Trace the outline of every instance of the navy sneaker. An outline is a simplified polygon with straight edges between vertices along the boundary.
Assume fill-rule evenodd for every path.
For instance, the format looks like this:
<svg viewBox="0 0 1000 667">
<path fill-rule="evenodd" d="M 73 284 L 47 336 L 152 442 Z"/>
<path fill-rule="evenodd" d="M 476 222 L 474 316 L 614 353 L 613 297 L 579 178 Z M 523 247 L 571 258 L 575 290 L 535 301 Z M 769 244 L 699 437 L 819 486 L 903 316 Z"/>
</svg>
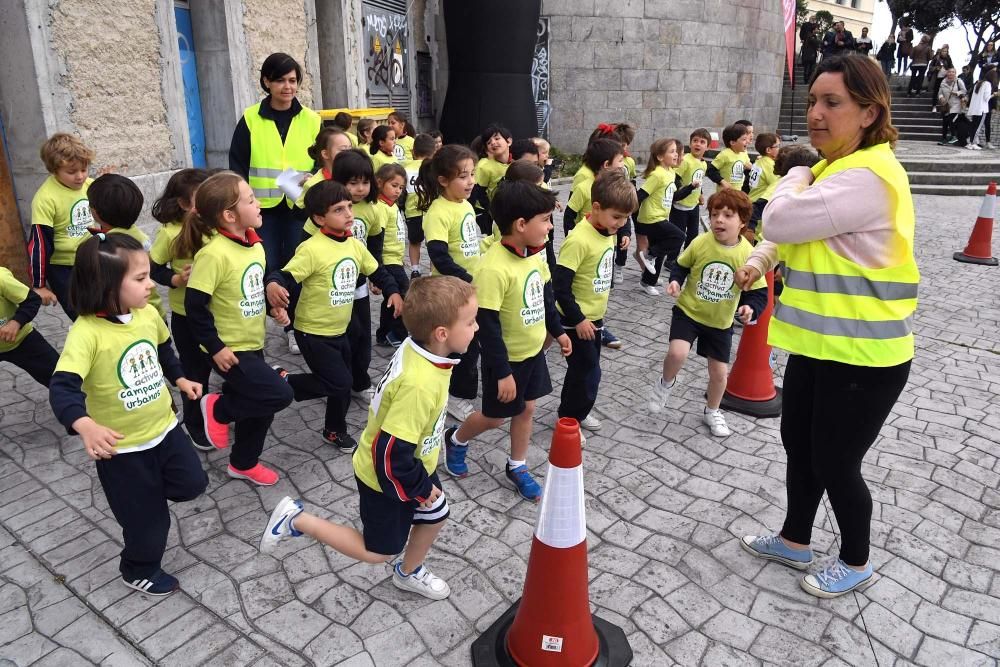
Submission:
<svg viewBox="0 0 1000 667">
<path fill-rule="evenodd" d="M 386 334 L 386 342 L 394 348 L 398 348 L 403 343 L 403 339 L 399 337 L 399 335 L 392 331 L 391 331 Z"/>
<path fill-rule="evenodd" d="M 122 579 L 123 583 L 128 587 L 140 592 L 153 596 L 165 596 L 170 594 L 179 589 L 179 583 L 177 579 L 161 570 L 159 570 L 148 578 L 143 578 L 129 579 L 123 575 Z"/>
<path fill-rule="evenodd" d="M 601 335 L 601 341 L 603 346 L 616 350 L 621 349 L 622 345 L 620 339 L 610 332 L 610 331 L 606 325 L 602 328 Z"/>
<path fill-rule="evenodd" d="M 541 486 L 534 479 L 525 464 L 512 469 L 509 463 L 506 463 L 506 476 L 513 484 L 518 493 L 525 499 L 536 503 L 540 500 L 542 492 Z"/>
<path fill-rule="evenodd" d="M 445 469 L 452 477 L 463 478 L 469 475 L 469 470 L 466 461 L 468 446 L 460 446 L 454 443 L 453 438 L 458 429 L 457 427 L 451 427 L 445 431 L 443 439 L 443 444 L 445 452 Z"/>
<path fill-rule="evenodd" d="M 357 448 L 357 443 L 355 439 L 345 432 L 335 432 L 323 429 L 322 436 L 325 443 L 335 446 L 342 452 L 348 454 L 352 454 Z"/>
</svg>

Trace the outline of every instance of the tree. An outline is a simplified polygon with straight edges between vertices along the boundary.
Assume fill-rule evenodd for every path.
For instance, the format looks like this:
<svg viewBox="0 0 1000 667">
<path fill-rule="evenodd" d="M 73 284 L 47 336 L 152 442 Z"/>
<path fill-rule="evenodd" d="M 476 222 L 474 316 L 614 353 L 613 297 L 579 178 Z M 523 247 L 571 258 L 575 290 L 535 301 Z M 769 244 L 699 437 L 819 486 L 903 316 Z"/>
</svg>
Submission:
<svg viewBox="0 0 1000 667">
<path fill-rule="evenodd" d="M 808 0 L 796 0 L 796 26 L 800 26 L 808 20 Z"/>
<path fill-rule="evenodd" d="M 833 28 L 834 18 L 830 12 L 825 10 L 820 10 L 815 13 L 814 20 L 817 26 L 816 34 L 821 41 L 823 36 Z"/>
<path fill-rule="evenodd" d="M 920 32 L 933 36 L 945 29 L 951 24 L 955 16 L 955 0 L 884 0 L 889 7 L 893 20 L 891 32 L 895 33 L 900 20 L 906 19 L 913 28 Z M 982 0 L 988 4 L 990 0 Z"/>
<path fill-rule="evenodd" d="M 986 43 L 1000 39 L 1000 4 L 993 0 L 956 0 L 955 5 L 955 16 L 962 25 L 965 32 L 971 58 L 970 63 L 973 71 L 978 64 L 980 55 Z"/>
</svg>

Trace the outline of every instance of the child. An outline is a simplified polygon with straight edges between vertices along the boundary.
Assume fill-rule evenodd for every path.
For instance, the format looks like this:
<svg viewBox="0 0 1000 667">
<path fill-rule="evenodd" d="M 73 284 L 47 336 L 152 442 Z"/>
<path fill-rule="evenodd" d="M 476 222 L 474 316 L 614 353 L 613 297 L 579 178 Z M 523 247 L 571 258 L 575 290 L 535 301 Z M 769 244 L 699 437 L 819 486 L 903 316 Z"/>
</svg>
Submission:
<svg viewBox="0 0 1000 667">
<path fill-rule="evenodd" d="M 540 137 L 534 137 L 530 140 L 536 145 L 538 152 L 538 166 L 543 169 L 544 175 L 544 181 L 547 186 L 550 180 L 553 166 L 553 161 L 550 157 L 551 147 L 548 141 Z"/>
<path fill-rule="evenodd" d="M 510 153 L 512 158 L 512 162 L 522 161 L 526 161 L 533 164 L 537 164 L 539 150 L 537 144 L 531 139 L 520 139 L 513 142 L 510 147 Z"/>
<path fill-rule="evenodd" d="M 230 477 L 266 487 L 278 483 L 278 474 L 258 461 L 273 415 L 289 405 L 293 398 L 292 389 L 264 359 L 265 318 L 264 251 L 256 231 L 262 223 L 259 204 L 247 182 L 233 172 L 221 171 L 204 180 L 195 192 L 195 210 L 186 218 L 178 251 L 179 256 L 195 256 L 185 295 L 185 308 L 194 339 L 211 357 L 213 366 L 223 379 L 222 393 L 207 393 L 200 399 L 206 439 L 219 449 L 228 447 L 228 423 L 235 423 L 235 438 L 226 472 Z"/>
<path fill-rule="evenodd" d="M 776 183 L 779 177 L 775 175 L 774 170 L 775 161 L 781 146 L 780 138 L 776 134 L 764 132 L 756 137 L 755 146 L 758 156 L 750 172 L 749 181 L 750 190 L 749 195 L 750 200 L 753 205 L 753 211 L 748 228 L 751 232 L 755 232 L 763 210 L 767 200 L 762 198 L 763 193 Z"/>
<path fill-rule="evenodd" d="M 720 152 L 712 162 L 707 171 L 707 177 L 721 188 L 742 188 L 745 174 L 752 168 L 746 148 L 750 140 L 750 134 L 745 126 L 740 124 L 733 124 L 724 129 L 722 137 L 724 143 L 727 147 Z"/>
<path fill-rule="evenodd" d="M 508 129 L 497 124 L 491 124 L 485 128 L 479 137 L 481 143 L 480 158 L 475 168 L 475 180 L 476 186 L 469 200 L 479 212 L 477 221 L 483 235 L 490 235 L 492 227 L 492 219 L 490 213 L 490 204 L 498 186 L 503 179 L 511 159 L 510 149 L 512 142 L 512 134 Z"/>
<path fill-rule="evenodd" d="M 692 132 L 689 138 L 690 151 L 684 155 L 675 171 L 680 179 L 679 184 L 682 189 L 691 186 L 690 192 L 687 196 L 675 199 L 670 210 L 670 221 L 685 233 L 685 247 L 689 246 L 700 232 L 700 207 L 704 202 L 701 185 L 707 169 L 707 165 L 703 158 L 712 137 L 706 128 L 699 128 Z"/>
<path fill-rule="evenodd" d="M 339 153 L 351 149 L 354 144 L 348 134 L 335 127 L 324 127 L 317 135 L 315 143 L 308 150 L 308 154 L 314 161 L 313 174 L 302 184 L 302 192 L 295 202 L 298 208 L 304 208 L 304 197 L 309 188 L 322 181 L 331 179 L 334 160 Z M 316 231 L 306 232 L 308 226 L 303 226 L 303 234 L 310 236 Z"/>
<path fill-rule="evenodd" d="M 347 432 L 346 416 L 349 408 L 352 381 L 352 349 L 346 334 L 352 315 L 357 278 L 367 276 L 383 289 L 386 301 L 398 316 L 402 307 L 396 284 L 360 241 L 348 233 L 354 221 L 350 195 L 345 187 L 336 181 L 323 181 L 306 194 L 306 209 L 311 219 L 321 230 L 298 247 L 294 256 L 282 270 L 268 276 L 266 289 L 273 316 L 281 323 L 287 322 L 287 307 L 290 288 L 301 286 L 294 327 L 294 334 L 311 374 L 290 374 L 278 368 L 293 389 L 296 401 L 325 397 L 327 402 L 322 439 L 346 453 L 352 453 L 358 444 Z"/>
<path fill-rule="evenodd" d="M 445 146 L 429 160 L 425 160 L 421 166 L 416 185 L 420 209 L 424 211 L 423 227 L 432 274 L 450 275 L 471 283 L 480 259 L 479 230 L 472 205 L 467 200 L 474 186 L 475 153 L 463 146 L 450 144 Z M 472 402 L 478 394 L 479 343 L 475 338 L 452 373 L 448 394 L 456 400 L 449 401 L 448 410 L 456 419 L 465 420 L 474 410 Z"/>
<path fill-rule="evenodd" d="M 77 247 L 90 236 L 90 229 L 94 223 L 87 198 L 87 190 L 92 180 L 87 175 L 90 163 L 94 161 L 95 153 L 75 137 L 66 133 L 55 133 L 40 148 L 40 156 L 49 174 L 32 198 L 32 225 L 28 244 L 29 266 L 32 286 L 40 296 L 44 305 L 60 304 L 70 320 L 76 320 L 76 313 L 68 298 L 70 276 Z"/>
<path fill-rule="evenodd" d="M 372 133 L 369 149 L 373 169 L 376 173 L 384 164 L 400 162 L 395 154 L 395 145 L 396 135 L 393 129 L 387 125 L 380 125 L 375 127 Z"/>
<path fill-rule="evenodd" d="M 714 437 L 727 437 L 730 431 L 719 408 L 726 386 L 732 339 L 734 313 L 744 324 L 753 320 L 765 309 L 767 298 L 767 286 L 763 279 L 758 280 L 749 292 L 741 292 L 734 280 L 735 271 L 743 266 L 753 247 L 739 233 L 749 221 L 752 207 L 746 194 L 735 189 L 722 189 L 710 197 L 707 204 L 711 222 L 711 230 L 702 234 L 681 254 L 671 275 L 668 294 L 677 299 L 671 320 L 669 349 L 663 363 L 662 377 L 655 382 L 650 392 L 649 407 L 655 414 L 662 410 L 694 342 L 698 341 L 697 353 L 707 358 L 709 377 L 706 406 L 703 419 Z"/>
<path fill-rule="evenodd" d="M 332 122 L 335 129 L 339 129 L 347 136 L 350 141 L 350 147 L 358 147 L 358 136 L 350 131 L 354 121 L 352 116 L 348 112 L 341 111 L 336 114 Z"/>
<path fill-rule="evenodd" d="M 423 220 L 423 212 L 418 208 L 419 200 L 415 188 L 420 168 L 424 161 L 432 157 L 435 152 L 435 139 L 428 134 L 418 134 L 414 139 L 412 150 L 413 158 L 403 164 L 407 176 L 406 180 L 407 184 L 404 196 L 404 208 L 406 221 L 408 244 L 408 253 L 411 269 L 411 280 L 420 276 L 420 249 L 424 239 L 422 224 Z"/>
<path fill-rule="evenodd" d="M 482 410 L 474 413 L 457 428 L 445 431 L 446 470 L 453 476 L 464 477 L 469 473 L 466 460 L 468 441 L 489 430 L 498 428 L 510 417 L 511 448 L 506 467 L 506 475 L 522 498 L 535 502 L 541 497 L 541 488 L 532 476 L 526 462 L 532 429 L 535 401 L 551 392 L 551 385 L 543 348 L 547 333 L 557 341 L 565 357 L 572 352 L 571 342 L 560 323 L 553 296 L 548 267 L 540 253 L 551 225 L 551 214 L 555 206 L 555 194 L 532 184 L 521 181 L 502 184 L 494 197 L 493 210 L 503 239 L 489 248 L 476 272 L 474 281 L 480 306 L 478 317 L 483 360 L 483 391 Z"/>
<path fill-rule="evenodd" d="M 635 188 L 623 173 L 609 170 L 599 174 L 592 188 L 592 210 L 587 221 L 576 226 L 563 242 L 552 278 L 554 294 L 561 317 L 561 324 L 572 344 L 572 352 L 567 358 L 567 369 L 558 410 L 559 417 L 572 417 L 589 430 L 598 430 L 602 422 L 591 414 L 596 398 L 601 376 L 600 362 L 601 336 L 612 280 L 612 260 L 616 246 L 617 231 L 625 225 L 638 204 Z"/>
<path fill-rule="evenodd" d="M 137 240 L 124 234 L 106 235 L 100 232 L 79 246 L 70 284 L 70 299 L 80 315 L 70 329 L 50 385 L 50 403 L 57 418 L 70 434 L 80 434 L 86 455 L 97 463 L 97 472 L 109 506 L 122 529 L 124 543 L 119 568 L 124 585 L 149 595 L 164 596 L 178 589 L 178 580 L 160 569 L 171 521 L 167 501 L 186 502 L 202 495 L 209 481 L 190 442 L 176 421 L 164 377 L 192 401 L 202 395 L 202 386 L 183 377 L 182 369 L 171 348 L 168 329 L 155 310 L 146 305 L 154 284 L 149 277 L 149 257 Z"/>
<path fill-rule="evenodd" d="M 505 176 L 505 182 L 525 181 L 539 186 L 544 189 L 548 189 L 544 183 L 544 173 L 533 161 L 525 160 L 515 160 L 509 167 Z M 498 226 L 494 221 L 491 236 L 485 237 L 481 243 L 481 250 L 484 254 L 493 243 L 499 243 L 502 237 Z M 547 264 L 550 251 L 554 256 L 554 249 L 552 249 L 552 231 L 550 230 L 546 245 L 546 258 Z M 550 271 L 554 264 L 554 260 L 550 265 Z"/>
<path fill-rule="evenodd" d="M 394 131 L 396 139 L 394 149 L 394 155 L 398 163 L 406 162 L 413 159 L 413 149 L 415 129 L 410 123 L 406 115 L 403 112 L 395 111 L 388 115 L 388 126 Z"/>
<path fill-rule="evenodd" d="M 432 155 L 437 153 L 444 145 L 443 139 L 443 135 L 440 131 L 435 129 L 436 130 L 430 130 L 427 134 L 434 139 L 434 149 Z"/>
<path fill-rule="evenodd" d="M 747 119 L 740 119 L 733 124 L 745 126 L 748 137 L 747 140 L 747 146 L 754 144 L 755 139 L 755 135 L 753 123 Z"/>
<path fill-rule="evenodd" d="M 42 304 L 42 299 L 36 292 L 22 283 L 5 267 L 0 267 L 0 362 L 9 362 L 25 371 L 38 383 L 48 387 L 57 362 L 59 355 L 34 327 L 31 323 Z"/>
<path fill-rule="evenodd" d="M 183 220 L 194 207 L 194 194 L 197 188 L 210 174 L 207 170 L 190 168 L 176 171 L 168 181 L 163 193 L 152 205 L 152 216 L 162 224 L 150 249 L 150 274 L 154 281 L 169 288 L 168 297 L 171 312 L 170 328 L 185 377 L 202 385 L 203 390 L 207 390 L 212 366 L 210 357 L 197 344 L 187 318 L 184 302 L 194 252 L 178 254 L 178 239 L 183 228 Z M 210 452 L 214 447 L 205 437 L 204 424 L 199 404 L 182 396 L 184 425 L 196 448 Z"/>
<path fill-rule="evenodd" d="M 661 293 L 657 287 L 664 260 L 668 261 L 668 267 L 675 260 L 684 242 L 684 233 L 668 221 L 674 198 L 686 196 L 692 187 L 678 192 L 677 185 L 678 180 L 674 168 L 679 162 L 680 153 L 683 149 L 680 139 L 657 139 L 650 147 L 650 158 L 644 172 L 644 183 L 637 194 L 640 206 L 637 218 L 636 233 L 638 239 L 645 239 L 647 246 L 644 250 L 641 242 L 637 242 L 636 258 L 642 269 L 640 287 L 647 295 L 656 296 Z"/>
<path fill-rule="evenodd" d="M 598 173 L 605 169 L 623 170 L 624 152 L 621 144 L 616 140 L 604 138 L 592 141 L 588 146 L 583 158 L 583 165 L 574 177 L 570 198 L 563 216 L 564 234 L 568 235 L 576 224 L 578 216 L 589 214 L 591 205 L 590 194 L 594 179 Z M 582 171 L 584 176 L 578 178 Z"/>
<path fill-rule="evenodd" d="M 363 118 L 358 120 L 357 125 L 357 136 L 358 142 L 357 147 L 359 148 L 363 147 L 367 148 L 371 143 L 372 133 L 377 124 L 375 120 L 370 118 Z"/>
<path fill-rule="evenodd" d="M 375 207 L 380 211 L 384 226 L 381 264 L 396 283 L 400 296 L 405 298 L 409 285 L 409 280 L 403 266 L 403 258 L 407 235 L 406 219 L 399 209 L 397 202 L 406 185 L 406 172 L 400 164 L 386 164 L 376 174 L 379 192 L 379 197 Z M 376 334 L 376 342 L 381 345 L 390 345 L 398 348 L 408 335 L 404 325 L 397 312 L 394 316 L 389 299 L 384 298 L 380 310 L 380 322 Z"/>
<path fill-rule="evenodd" d="M 403 317 L 411 336 L 395 353 L 369 408 L 367 425 L 352 461 L 359 493 L 362 533 L 350 526 L 335 524 L 303 511 L 302 502 L 286 497 L 277 504 L 263 533 L 260 545 L 261 552 L 271 551 L 285 538 L 306 535 L 352 558 L 375 564 L 393 561 L 402 550 L 403 554 L 393 565 L 393 585 L 438 601 L 450 595 L 449 585 L 424 567 L 424 560 L 450 513 L 436 469 L 444 426 L 448 379 L 455 361 L 451 356 L 464 353 L 476 330 L 476 298 L 473 286 L 454 277 L 438 276 L 415 280 L 406 300 Z"/>
<path fill-rule="evenodd" d="M 117 174 L 104 174 L 92 182 L 88 190 L 88 199 L 92 216 L 96 225 L 95 230 L 109 234 L 125 234 L 139 241 L 147 252 L 152 244 L 148 236 L 135 225 L 143 205 L 143 195 L 132 180 Z M 160 296 L 154 287 L 149 298 L 149 303 L 166 321 L 166 313 Z"/>
<path fill-rule="evenodd" d="M 754 205 L 755 210 L 759 207 L 761 212 L 759 221 L 756 230 L 756 239 L 758 243 L 763 237 L 763 211 L 769 201 L 773 196 L 777 186 L 783 176 L 787 174 L 790 169 L 797 166 L 804 166 L 811 167 L 821 160 L 819 155 L 809 148 L 801 145 L 790 145 L 781 147 L 774 162 L 774 172 L 775 178 Z M 775 295 L 780 293 L 781 285 L 778 272 L 776 274 L 775 281 Z"/>
</svg>

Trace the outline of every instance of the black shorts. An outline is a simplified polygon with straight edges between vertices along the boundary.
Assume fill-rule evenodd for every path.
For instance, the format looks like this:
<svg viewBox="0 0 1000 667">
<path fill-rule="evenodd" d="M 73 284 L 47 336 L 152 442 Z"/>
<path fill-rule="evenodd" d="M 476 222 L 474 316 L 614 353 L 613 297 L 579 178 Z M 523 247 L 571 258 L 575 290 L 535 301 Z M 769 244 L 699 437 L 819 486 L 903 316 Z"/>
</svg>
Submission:
<svg viewBox="0 0 1000 667">
<path fill-rule="evenodd" d="M 498 400 L 498 378 L 493 370 L 484 365 L 482 373 L 482 414 L 490 418 L 505 418 L 517 416 L 524 411 L 526 402 L 535 400 L 551 393 L 552 388 L 544 351 L 540 352 L 534 356 L 519 362 L 509 362 L 516 385 L 516 396 L 511 402 L 503 403 Z"/>
<path fill-rule="evenodd" d="M 356 477 L 360 500 L 360 515 L 363 525 L 363 535 L 366 549 L 374 553 L 388 555 L 396 555 L 402 552 L 407 542 L 411 527 L 416 524 L 433 524 L 443 522 L 449 515 L 450 511 L 439 479 L 436 472 L 430 475 L 431 482 L 443 492 L 432 509 L 421 508 L 417 502 L 402 502 L 396 498 L 373 489 Z"/>
<path fill-rule="evenodd" d="M 425 239 L 422 224 L 423 216 L 407 217 L 406 219 L 407 235 L 409 243 L 414 244 L 422 243 Z"/>
<path fill-rule="evenodd" d="M 731 326 L 727 329 L 720 329 L 701 324 L 687 315 L 682 309 L 675 305 L 672 310 L 672 317 L 669 336 L 670 341 L 677 339 L 684 340 L 693 344 L 697 339 L 697 355 L 723 362 L 728 364 L 730 360 L 733 331 Z"/>
</svg>

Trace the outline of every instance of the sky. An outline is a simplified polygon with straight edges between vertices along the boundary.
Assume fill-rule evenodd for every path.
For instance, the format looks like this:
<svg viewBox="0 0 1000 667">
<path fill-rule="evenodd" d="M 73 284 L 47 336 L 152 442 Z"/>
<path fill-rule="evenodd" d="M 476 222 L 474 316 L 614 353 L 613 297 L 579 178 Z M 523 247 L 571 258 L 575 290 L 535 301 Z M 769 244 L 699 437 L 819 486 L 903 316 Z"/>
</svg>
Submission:
<svg viewBox="0 0 1000 667">
<path fill-rule="evenodd" d="M 950 47 L 950 54 L 957 68 L 969 62 L 968 47 L 964 30 L 961 25 L 956 22 L 947 29 L 937 35 L 934 41 L 934 47 L 938 48 L 947 43 Z M 872 24 L 870 32 L 877 52 L 878 47 L 885 39 L 889 32 L 892 22 L 891 13 L 886 3 L 880 0 L 876 0 Z M 920 33 L 915 31 L 915 36 L 918 40 Z"/>
</svg>

